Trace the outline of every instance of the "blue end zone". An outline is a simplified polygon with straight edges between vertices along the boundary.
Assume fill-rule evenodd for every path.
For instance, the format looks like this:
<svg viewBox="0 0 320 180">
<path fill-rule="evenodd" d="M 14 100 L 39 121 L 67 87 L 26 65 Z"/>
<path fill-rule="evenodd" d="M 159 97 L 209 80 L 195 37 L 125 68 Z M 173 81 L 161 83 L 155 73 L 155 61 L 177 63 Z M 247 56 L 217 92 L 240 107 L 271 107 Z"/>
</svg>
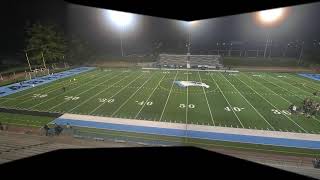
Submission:
<svg viewBox="0 0 320 180">
<path fill-rule="evenodd" d="M 301 73 L 298 75 L 302 76 L 315 80 L 320 81 L 320 74 L 309 74 Z"/>
<path fill-rule="evenodd" d="M 161 135 L 181 137 L 185 137 L 203 139 L 215 140 L 236 142 L 257 144 L 290 147 L 302 148 L 313 149 L 320 149 L 320 141 L 303 140 L 291 139 L 280 138 L 266 137 L 254 136 L 244 135 L 230 134 L 210 132 L 195 131 L 174 129 L 159 128 L 153 127 L 136 126 L 132 125 L 114 124 L 79 120 L 65 119 L 58 118 L 52 122 L 61 125 L 65 125 L 68 123 L 73 126 L 85 127 L 92 128 L 112 130 L 121 131 L 141 133 Z"/>
<path fill-rule="evenodd" d="M 64 78 L 68 77 L 94 69 L 96 67 L 81 67 L 77 68 L 61 72 L 53 74 L 54 75 L 49 75 L 41 77 L 39 77 L 29 80 L 21 82 L 21 86 L 20 83 L 16 83 L 5 86 L 0 87 L 0 97 L 1 97 L 16 93 L 30 88 L 45 84 Z"/>
</svg>

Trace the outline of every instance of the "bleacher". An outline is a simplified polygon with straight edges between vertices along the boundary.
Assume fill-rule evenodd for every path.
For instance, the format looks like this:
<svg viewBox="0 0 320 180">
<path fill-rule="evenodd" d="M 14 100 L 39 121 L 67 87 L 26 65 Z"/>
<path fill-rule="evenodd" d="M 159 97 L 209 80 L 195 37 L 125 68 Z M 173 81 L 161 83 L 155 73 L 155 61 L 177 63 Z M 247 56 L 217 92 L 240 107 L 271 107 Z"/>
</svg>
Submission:
<svg viewBox="0 0 320 180">
<path fill-rule="evenodd" d="M 221 62 L 221 56 L 219 55 L 187 55 L 169 54 L 160 54 L 159 56 L 159 60 L 158 64 L 162 66 L 178 66 L 187 67 L 187 63 L 188 64 L 192 67 L 206 66 L 210 68 L 210 67 L 213 68 L 219 67 L 219 68 L 223 67 L 222 63 Z"/>
</svg>

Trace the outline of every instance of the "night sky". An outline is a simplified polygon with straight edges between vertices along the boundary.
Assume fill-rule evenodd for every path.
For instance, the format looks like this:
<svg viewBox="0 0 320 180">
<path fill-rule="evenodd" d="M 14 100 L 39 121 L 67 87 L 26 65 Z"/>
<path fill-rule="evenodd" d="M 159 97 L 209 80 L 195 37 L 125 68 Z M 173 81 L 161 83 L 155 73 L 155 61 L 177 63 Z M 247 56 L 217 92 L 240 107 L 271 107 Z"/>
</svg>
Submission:
<svg viewBox="0 0 320 180">
<path fill-rule="evenodd" d="M 2 43 L 0 43 L 0 57 L 7 56 L 14 56 L 22 52 L 24 45 L 24 28 L 27 21 L 33 22 L 50 23 L 56 23 L 68 36 L 76 35 L 88 42 L 97 52 L 107 54 L 119 54 L 119 40 L 120 36 L 119 31 L 107 18 L 103 16 L 102 9 L 69 4 L 61 0 L 30 0 L 26 1 L 16 0 L 3 0 L 0 7 L 1 29 L 0 38 Z M 294 40 L 298 40 L 311 41 L 315 39 L 320 40 L 320 3 L 296 6 L 289 9 L 288 16 L 278 26 L 271 28 L 266 28 L 261 26 L 255 21 L 252 13 L 205 20 L 200 21 L 192 30 L 192 41 L 194 49 L 215 49 L 211 47 L 218 42 L 238 41 L 261 42 L 265 41 L 266 37 L 266 32 L 269 31 L 273 39 L 279 42 L 286 42 Z M 136 15 L 134 23 L 125 29 L 123 34 L 124 44 L 127 53 L 142 53 L 150 51 L 150 46 L 155 42 L 163 42 L 165 51 L 170 51 L 170 49 L 183 48 L 186 42 L 188 32 L 185 23 L 174 20 L 138 15 Z"/>
</svg>

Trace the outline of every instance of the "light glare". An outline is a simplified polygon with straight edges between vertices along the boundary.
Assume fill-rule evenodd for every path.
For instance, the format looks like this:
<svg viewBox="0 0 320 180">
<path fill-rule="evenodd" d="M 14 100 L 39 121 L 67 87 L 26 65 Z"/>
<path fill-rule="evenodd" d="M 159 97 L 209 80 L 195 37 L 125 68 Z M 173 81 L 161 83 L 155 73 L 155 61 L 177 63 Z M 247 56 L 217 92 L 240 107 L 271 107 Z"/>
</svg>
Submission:
<svg viewBox="0 0 320 180">
<path fill-rule="evenodd" d="M 278 20 L 282 17 L 284 13 L 284 9 L 282 8 L 276 8 L 278 9 L 274 9 L 266 10 L 258 12 L 258 16 L 261 21 L 265 23 L 270 23 L 274 22 Z"/>
<path fill-rule="evenodd" d="M 127 13 L 118 11 L 114 11 L 108 10 L 106 13 L 107 15 L 111 20 L 113 22 L 117 25 L 120 26 L 125 26 L 129 25 L 132 21 L 133 19 L 133 15 L 131 13 Z"/>
</svg>

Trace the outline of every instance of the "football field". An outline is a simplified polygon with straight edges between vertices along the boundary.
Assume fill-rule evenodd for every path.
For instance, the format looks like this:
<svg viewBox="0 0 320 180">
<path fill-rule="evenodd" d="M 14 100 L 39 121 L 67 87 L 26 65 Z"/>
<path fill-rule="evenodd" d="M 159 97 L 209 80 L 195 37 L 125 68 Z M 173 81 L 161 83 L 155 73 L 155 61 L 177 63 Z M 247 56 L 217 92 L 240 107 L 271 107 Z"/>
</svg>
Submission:
<svg viewBox="0 0 320 180">
<path fill-rule="evenodd" d="M 30 110 L 48 112 L 70 113 L 79 114 L 156 121 L 195 124 L 239 128 L 320 134 L 320 115 L 308 118 L 303 115 L 291 114 L 287 108 L 292 104 L 301 106 L 302 102 L 305 98 L 310 98 L 320 102 L 320 96 L 315 96 L 311 93 L 320 90 L 320 82 L 291 73 L 244 72 L 234 73 L 218 72 L 196 71 L 117 69 L 94 70 L 33 88 L 0 98 L 0 106 L 5 108 Z M 175 82 L 202 82 L 209 86 L 190 86 L 186 88 L 179 86 Z"/>
</svg>

